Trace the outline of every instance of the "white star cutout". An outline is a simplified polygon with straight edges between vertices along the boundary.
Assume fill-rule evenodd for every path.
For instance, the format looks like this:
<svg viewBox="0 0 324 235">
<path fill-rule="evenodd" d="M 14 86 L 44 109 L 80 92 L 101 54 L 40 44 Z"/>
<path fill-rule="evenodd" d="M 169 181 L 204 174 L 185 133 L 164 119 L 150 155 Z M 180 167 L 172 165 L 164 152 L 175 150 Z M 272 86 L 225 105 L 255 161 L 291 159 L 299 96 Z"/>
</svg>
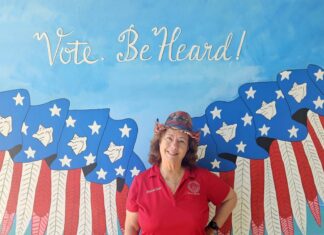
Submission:
<svg viewBox="0 0 324 235">
<path fill-rule="evenodd" d="M 251 86 L 248 91 L 245 91 L 245 92 L 247 95 L 247 99 L 251 98 L 254 99 L 254 96 L 256 92 L 257 91 L 252 89 L 254 88 Z"/>
<path fill-rule="evenodd" d="M 61 108 L 58 108 L 55 103 L 52 108 L 48 109 L 51 111 L 51 116 L 60 116 L 60 114 Z"/>
<path fill-rule="evenodd" d="M 101 127 L 101 125 L 99 125 L 95 122 L 97 121 L 94 121 L 93 124 L 88 126 L 91 130 L 92 132 L 92 136 L 94 133 L 99 134 L 99 130 Z"/>
<path fill-rule="evenodd" d="M 252 125 L 252 121 L 251 123 L 253 117 L 248 115 L 248 113 L 246 113 L 244 117 L 243 117 L 240 119 L 244 121 L 244 126 L 248 125 L 246 124 Z"/>
<path fill-rule="evenodd" d="M 84 156 L 85 161 L 86 159 L 86 164 L 87 166 L 96 162 L 95 161 L 96 156 L 92 155 L 92 154 L 91 152 L 88 156 Z"/>
<path fill-rule="evenodd" d="M 75 127 L 75 124 L 76 120 L 72 118 L 71 114 L 66 121 L 66 127 L 71 127 L 69 126 L 74 127 Z"/>
<path fill-rule="evenodd" d="M 236 137 L 236 132 L 237 124 L 227 125 L 224 121 L 221 127 L 216 131 L 216 134 L 218 134 L 222 136 L 225 141 L 225 142 L 229 143 L 228 142 Z"/>
<path fill-rule="evenodd" d="M 98 174 L 98 179 L 107 179 L 105 178 L 107 173 L 108 172 L 104 171 L 101 167 L 99 171 L 96 171 L 97 176 Z"/>
<path fill-rule="evenodd" d="M 201 130 L 204 134 L 205 137 L 207 134 L 210 134 L 210 131 L 206 123 L 202 129 L 201 127 Z"/>
<path fill-rule="evenodd" d="M 61 162 L 61 166 L 63 167 L 66 166 L 70 167 L 70 163 L 72 159 L 70 159 L 66 156 L 68 155 L 64 155 L 64 157 L 58 160 Z"/>
<path fill-rule="evenodd" d="M 46 147 L 53 142 L 53 129 L 52 127 L 48 127 L 48 128 L 41 125 L 39 125 L 39 127 L 36 133 L 33 134 L 32 137 L 38 140 Z"/>
<path fill-rule="evenodd" d="M 313 102 L 315 105 L 315 109 L 321 108 L 322 110 L 323 108 L 324 99 L 323 101 L 320 97 L 319 95 L 316 101 L 315 99 Z"/>
<path fill-rule="evenodd" d="M 220 168 L 220 163 L 222 162 L 218 161 L 217 160 L 215 157 L 214 161 L 210 162 L 212 165 L 212 169 L 216 168 Z"/>
<path fill-rule="evenodd" d="M 297 128 L 295 128 L 294 124 L 291 129 L 288 129 L 288 131 L 290 134 L 290 136 L 288 137 L 292 138 L 293 136 L 297 138 L 297 133 L 299 129 Z"/>
<path fill-rule="evenodd" d="M 243 144 L 243 141 L 240 141 L 240 143 L 236 145 L 237 149 L 237 152 L 241 152 L 240 151 L 244 153 L 245 151 L 246 144 Z"/>
<path fill-rule="evenodd" d="M 132 177 L 137 176 L 140 172 L 141 171 L 137 169 L 136 166 L 131 170 L 130 171 L 132 175 Z"/>
<path fill-rule="evenodd" d="M 277 95 L 276 99 L 284 98 L 284 96 L 281 90 L 277 90 L 275 91 Z"/>
<path fill-rule="evenodd" d="M 15 98 L 14 96 L 13 99 L 15 100 L 15 104 L 17 107 L 18 104 L 22 106 L 23 106 L 23 101 L 25 97 L 22 97 L 18 91 L 18 93 Z"/>
<path fill-rule="evenodd" d="M 316 78 L 316 82 L 319 80 L 323 80 L 324 71 L 323 71 L 320 69 L 315 73 L 314 74 Z"/>
<path fill-rule="evenodd" d="M 123 176 L 125 169 L 122 168 L 121 165 L 117 168 L 115 168 L 116 174 L 116 176 L 119 175 Z"/>
<path fill-rule="evenodd" d="M 285 79 L 289 80 L 289 77 L 291 73 L 291 71 L 284 71 L 280 73 L 281 77 L 281 81 L 285 80 Z"/>
<path fill-rule="evenodd" d="M 26 135 L 27 135 L 27 129 L 30 127 L 26 125 L 24 121 L 21 128 L 21 132 Z"/>
<path fill-rule="evenodd" d="M 269 132 L 270 127 L 267 127 L 265 124 L 261 127 L 263 128 L 258 128 L 261 133 L 261 136 L 267 136 L 268 134 L 268 130 Z"/>
<path fill-rule="evenodd" d="M 4 117 L 0 116 L 0 131 L 1 135 L 5 136 L 6 137 L 11 133 L 13 128 L 11 127 L 13 127 L 12 118 L 13 120 L 12 116 L 10 116 Z"/>
<path fill-rule="evenodd" d="M 119 129 L 121 132 L 121 136 L 123 139 L 124 136 L 129 137 L 129 134 L 132 129 L 133 128 L 128 128 L 127 123 L 126 125 L 125 123 L 123 128 L 119 128 Z"/>
<path fill-rule="evenodd" d="M 36 157 L 35 156 L 36 151 L 34 150 L 30 147 L 28 149 L 24 151 L 26 153 L 27 157 L 27 159 L 32 158 Z"/>
<path fill-rule="evenodd" d="M 256 114 L 259 114 L 263 116 L 267 119 L 270 120 L 274 117 L 276 116 L 277 112 L 276 105 L 276 101 L 274 101 L 267 103 L 264 101 L 262 101 L 262 105 L 261 106 L 256 112 Z"/>
<path fill-rule="evenodd" d="M 213 111 L 210 111 L 211 115 L 212 114 L 214 120 L 217 116 L 217 118 L 221 119 L 221 112 L 222 110 L 217 108 L 216 105 Z"/>
</svg>

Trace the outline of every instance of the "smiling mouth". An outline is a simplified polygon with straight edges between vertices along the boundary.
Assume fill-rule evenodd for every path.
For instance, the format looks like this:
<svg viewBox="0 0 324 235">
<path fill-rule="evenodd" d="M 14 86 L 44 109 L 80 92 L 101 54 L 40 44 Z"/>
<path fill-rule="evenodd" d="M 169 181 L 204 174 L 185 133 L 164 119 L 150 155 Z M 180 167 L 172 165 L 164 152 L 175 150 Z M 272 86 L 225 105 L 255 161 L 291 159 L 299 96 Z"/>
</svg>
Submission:
<svg viewBox="0 0 324 235">
<path fill-rule="evenodd" d="M 168 151 L 167 150 L 167 154 L 171 156 L 177 156 L 179 154 L 175 153 L 172 153 Z"/>
</svg>

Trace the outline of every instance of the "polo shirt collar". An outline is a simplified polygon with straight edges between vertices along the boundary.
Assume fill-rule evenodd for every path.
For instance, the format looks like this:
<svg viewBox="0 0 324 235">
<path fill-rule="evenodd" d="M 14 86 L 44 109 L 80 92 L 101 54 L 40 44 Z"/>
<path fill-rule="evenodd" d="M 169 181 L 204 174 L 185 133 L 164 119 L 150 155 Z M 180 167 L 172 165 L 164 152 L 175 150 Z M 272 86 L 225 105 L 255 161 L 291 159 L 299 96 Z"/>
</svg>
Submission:
<svg viewBox="0 0 324 235">
<path fill-rule="evenodd" d="M 152 166 L 149 173 L 149 178 L 156 177 L 156 176 L 160 176 L 162 177 L 159 166 L 156 164 Z M 183 178 L 184 180 L 188 178 L 192 178 L 192 179 L 196 177 L 196 175 L 194 169 L 193 167 L 193 169 L 187 168 L 185 168 L 184 178 Z"/>
</svg>

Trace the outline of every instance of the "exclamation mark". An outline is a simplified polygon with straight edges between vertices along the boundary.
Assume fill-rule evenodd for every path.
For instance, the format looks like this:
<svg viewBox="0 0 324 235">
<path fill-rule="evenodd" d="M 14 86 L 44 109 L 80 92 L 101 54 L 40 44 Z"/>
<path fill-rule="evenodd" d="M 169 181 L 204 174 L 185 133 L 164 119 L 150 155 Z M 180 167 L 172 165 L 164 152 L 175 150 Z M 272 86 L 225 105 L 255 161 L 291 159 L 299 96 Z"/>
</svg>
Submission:
<svg viewBox="0 0 324 235">
<path fill-rule="evenodd" d="M 238 48 L 237 53 L 236 60 L 239 60 L 240 55 L 243 43 L 245 38 L 246 33 L 245 29 L 242 34 L 240 44 Z"/>
</svg>

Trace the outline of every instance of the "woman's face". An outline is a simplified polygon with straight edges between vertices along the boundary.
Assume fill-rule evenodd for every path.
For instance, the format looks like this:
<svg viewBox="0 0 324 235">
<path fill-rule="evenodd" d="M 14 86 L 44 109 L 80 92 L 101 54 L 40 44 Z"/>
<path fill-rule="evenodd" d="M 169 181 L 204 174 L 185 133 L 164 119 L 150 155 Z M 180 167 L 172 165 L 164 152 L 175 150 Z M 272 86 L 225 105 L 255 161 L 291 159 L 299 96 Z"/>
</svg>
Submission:
<svg viewBox="0 0 324 235">
<path fill-rule="evenodd" d="M 160 149 L 161 161 L 176 162 L 177 162 L 181 163 L 187 152 L 189 147 L 189 136 L 185 133 L 181 131 L 170 128 L 168 128 L 162 136 L 160 142 Z"/>
</svg>

